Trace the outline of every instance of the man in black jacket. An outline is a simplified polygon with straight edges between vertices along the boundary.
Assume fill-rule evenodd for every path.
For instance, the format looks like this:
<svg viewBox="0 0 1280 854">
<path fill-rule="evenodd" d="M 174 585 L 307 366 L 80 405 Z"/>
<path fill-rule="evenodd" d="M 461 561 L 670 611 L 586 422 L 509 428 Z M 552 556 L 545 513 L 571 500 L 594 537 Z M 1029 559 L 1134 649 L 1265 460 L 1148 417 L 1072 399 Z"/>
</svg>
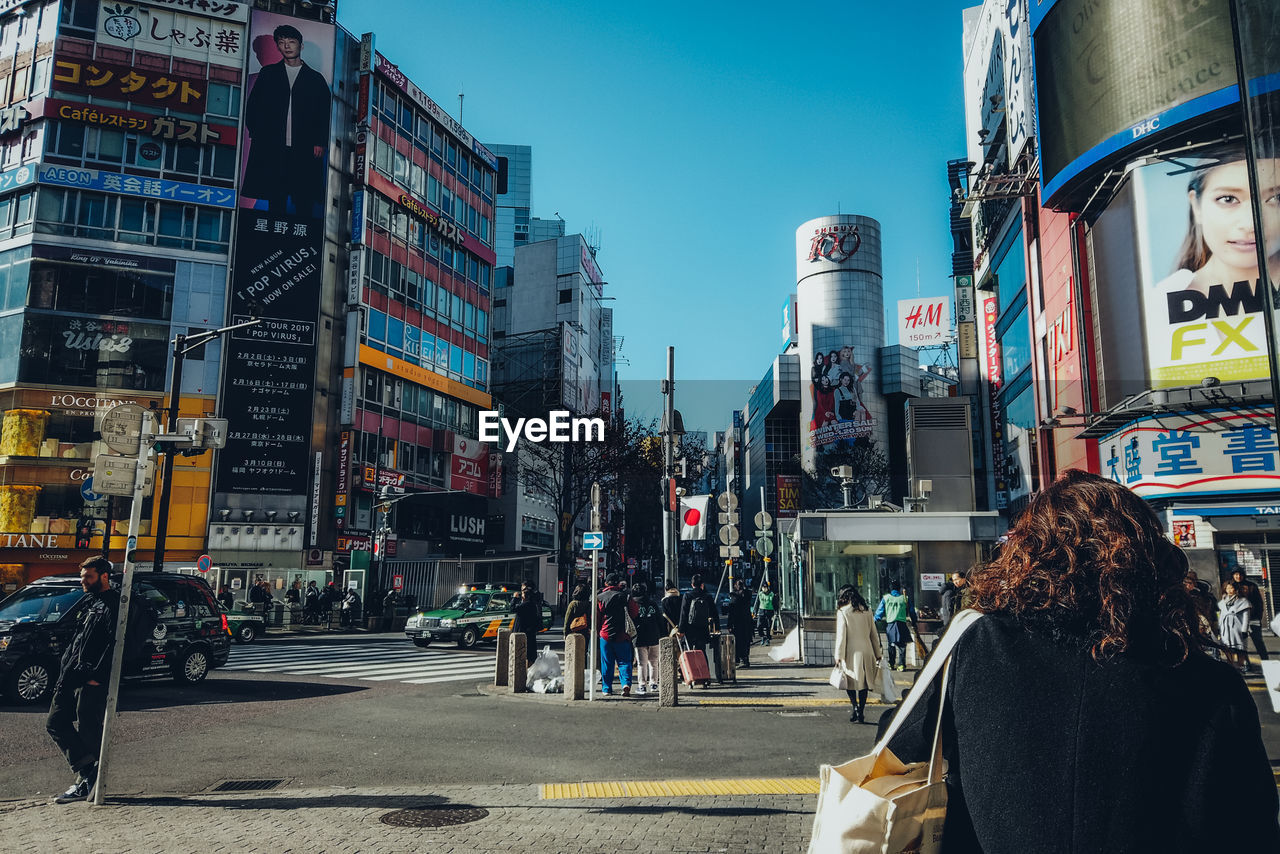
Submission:
<svg viewBox="0 0 1280 854">
<path fill-rule="evenodd" d="M 329 139 L 330 89 L 321 73 L 307 66 L 301 57 L 304 37 L 296 27 L 286 24 L 274 29 L 273 38 L 281 57 L 279 62 L 264 64 L 257 76 L 246 103 L 244 123 L 251 140 L 242 186 L 243 194 L 254 199 L 267 200 L 271 214 L 286 214 L 290 198 L 297 216 L 314 217 L 323 195 L 325 154 Z"/>
<path fill-rule="evenodd" d="M 77 775 L 74 784 L 54 801 L 59 804 L 86 800 L 96 780 L 98 758 L 102 736 L 120 596 L 110 585 L 112 562 L 96 555 L 84 561 L 80 568 L 81 585 L 86 593 L 78 620 L 77 630 L 62 657 L 60 672 L 46 722 L 47 731 Z"/>
<path fill-rule="evenodd" d="M 526 656 L 528 665 L 532 665 L 537 655 L 537 636 L 542 628 L 541 595 L 531 582 L 526 581 L 522 585 L 520 593 L 513 600 L 514 618 L 512 628 L 512 633 L 522 633 L 526 635 Z"/>
</svg>

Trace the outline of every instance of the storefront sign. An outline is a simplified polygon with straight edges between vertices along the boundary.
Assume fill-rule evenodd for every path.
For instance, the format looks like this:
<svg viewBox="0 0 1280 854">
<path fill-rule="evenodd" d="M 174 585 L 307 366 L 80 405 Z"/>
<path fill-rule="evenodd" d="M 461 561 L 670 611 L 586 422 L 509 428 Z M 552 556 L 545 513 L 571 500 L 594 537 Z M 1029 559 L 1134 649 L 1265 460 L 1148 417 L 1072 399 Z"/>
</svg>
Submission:
<svg viewBox="0 0 1280 854">
<path fill-rule="evenodd" d="M 156 116 L 114 108 L 52 99 L 45 99 L 40 113 L 45 117 L 54 117 L 64 120 L 94 126 L 135 132 L 159 139 L 206 144 L 236 145 L 236 132 L 233 127 L 165 116 Z"/>
<path fill-rule="evenodd" d="M 153 8 L 134 2 L 113 0 L 101 4 L 99 10 L 97 40 L 99 44 L 145 51 L 149 53 L 180 58 L 192 61 L 239 68 L 243 66 L 245 51 L 243 24 L 226 19 L 212 20 L 165 8 Z"/>
<path fill-rule="evenodd" d="M 393 64 L 375 50 L 375 70 L 411 99 L 424 111 L 439 123 L 466 147 L 487 163 L 492 170 L 497 171 L 499 166 L 497 157 L 483 145 L 473 138 L 469 132 L 415 85 Z"/>
<path fill-rule="evenodd" d="M 384 487 L 403 487 L 405 480 L 405 474 L 391 469 L 380 469 L 372 465 L 364 465 L 362 470 L 363 474 L 363 481 L 365 485 L 375 485 L 379 488 Z"/>
<path fill-rule="evenodd" d="M 368 535 L 357 535 L 355 536 L 338 536 L 336 551 L 343 553 L 349 553 L 355 551 L 372 551 L 372 538 Z"/>
<path fill-rule="evenodd" d="M 170 72 L 122 65 L 78 57 L 58 56 L 54 62 L 53 85 L 54 90 L 97 96 L 112 100 L 123 101 L 155 107 L 162 106 L 188 113 L 203 113 L 206 100 L 208 84 L 206 80 L 176 75 Z"/>
<path fill-rule="evenodd" d="M 142 178 L 134 176 L 81 168 L 44 164 L 39 167 L 38 176 L 40 183 L 50 185 L 102 191 L 131 196 L 169 200 L 228 209 L 236 208 L 236 194 L 233 190 L 156 178 Z"/>
<path fill-rule="evenodd" d="M 442 376 L 433 371 L 392 356 L 362 344 L 359 348 L 359 362 L 392 374 L 474 404 L 483 409 L 491 409 L 491 397 L 487 394 Z"/>
<path fill-rule="evenodd" d="M 1280 489 L 1280 448 L 1268 418 L 1251 417 L 1246 413 L 1221 410 L 1211 413 L 1198 413 L 1199 423 L 1181 427 L 1172 425 L 1168 416 L 1139 419 L 1098 442 L 1102 475 L 1123 484 L 1142 497 L 1200 495 Z"/>
<path fill-rule="evenodd" d="M 1004 478 L 1005 462 L 1003 420 L 999 397 L 999 393 L 1002 386 L 1002 365 L 999 342 L 996 335 L 996 323 L 998 315 L 998 304 L 996 298 L 986 298 L 983 303 L 985 347 L 990 415 L 992 422 L 992 466 L 996 484 L 996 503 L 998 510 L 1007 506 L 1008 490 Z"/>
<path fill-rule="evenodd" d="M 340 441 L 338 459 L 338 466 L 335 476 L 335 505 L 340 506 L 345 505 L 349 486 L 351 431 L 343 431 L 340 436 Z"/>
<path fill-rule="evenodd" d="M 975 301 L 975 295 L 971 276 L 956 276 L 956 317 L 957 323 L 972 322 L 977 320 L 977 313 Z"/>
<path fill-rule="evenodd" d="M 900 345 L 910 347 L 941 345 L 949 336 L 950 328 L 950 299 L 944 296 L 930 298 L 898 300 L 898 339 Z"/>
<path fill-rule="evenodd" d="M 424 222 L 443 239 L 462 247 L 488 263 L 495 263 L 496 257 L 493 250 L 449 220 L 375 171 L 370 171 L 367 177 L 368 186 L 384 195 L 400 207 Z"/>
<path fill-rule="evenodd" d="M 241 2 L 223 2 L 223 0 L 146 0 L 147 4 L 152 6 L 169 7 L 222 20 L 247 22 L 249 17 L 250 4 Z"/>
<path fill-rule="evenodd" d="M 794 475 L 778 475 L 776 479 L 777 497 L 777 519 L 791 519 L 796 518 L 801 508 L 800 490 L 801 486 L 801 477 Z"/>
<path fill-rule="evenodd" d="M 352 193 L 352 209 L 351 242 L 357 245 L 364 244 L 365 220 L 365 201 L 366 191 L 358 190 Z"/>
<path fill-rule="evenodd" d="M 72 536 L 57 534 L 23 534 L 5 533 L 0 535 L 0 549 L 70 549 L 74 547 L 74 540 Z"/>
<path fill-rule="evenodd" d="M 450 469 L 450 488 L 464 490 L 475 495 L 488 495 L 489 477 L 488 467 L 490 450 L 489 445 L 476 439 L 465 438 L 455 434 Z"/>
<path fill-rule="evenodd" d="M 861 239 L 858 226 L 851 224 L 835 224 L 816 228 L 811 238 L 808 260 L 814 262 L 823 260 L 838 264 L 842 263 L 854 255 L 860 247 Z"/>
<path fill-rule="evenodd" d="M 31 118 L 31 114 L 25 104 L 14 104 L 0 109 L 0 137 L 19 131 Z"/>
<path fill-rule="evenodd" d="M 33 165 L 25 165 L 0 173 L 0 193 L 23 187 L 35 182 L 37 174 L 36 169 Z"/>
</svg>

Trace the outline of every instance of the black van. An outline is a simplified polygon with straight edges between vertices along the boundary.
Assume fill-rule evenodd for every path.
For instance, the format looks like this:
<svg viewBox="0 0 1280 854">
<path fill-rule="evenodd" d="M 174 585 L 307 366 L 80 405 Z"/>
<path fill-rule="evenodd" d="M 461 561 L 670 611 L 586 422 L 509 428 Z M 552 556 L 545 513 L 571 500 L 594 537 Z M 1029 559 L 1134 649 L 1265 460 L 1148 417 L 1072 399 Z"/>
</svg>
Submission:
<svg viewBox="0 0 1280 854">
<path fill-rule="evenodd" d="M 192 684 L 202 681 L 210 670 L 227 663 L 231 638 L 226 619 L 207 583 L 200 578 L 172 573 L 135 572 L 133 579 L 134 596 L 130 606 L 130 635 L 126 638 L 124 678 L 172 677 L 178 682 Z M 47 700 L 57 680 L 63 651 L 74 635 L 84 593 L 78 576 L 63 575 L 40 578 L 0 602 L 0 690 L 14 702 L 32 704 Z"/>
</svg>

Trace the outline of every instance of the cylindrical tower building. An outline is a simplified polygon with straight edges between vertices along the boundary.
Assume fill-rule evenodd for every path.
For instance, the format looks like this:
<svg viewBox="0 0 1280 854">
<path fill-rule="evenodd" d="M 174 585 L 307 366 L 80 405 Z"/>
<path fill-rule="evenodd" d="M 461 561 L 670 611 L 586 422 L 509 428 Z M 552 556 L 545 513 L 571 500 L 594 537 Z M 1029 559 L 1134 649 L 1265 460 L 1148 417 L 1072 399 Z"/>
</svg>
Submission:
<svg viewBox="0 0 1280 854">
<path fill-rule="evenodd" d="M 805 469 L 814 469 L 816 454 L 862 437 L 873 439 L 882 450 L 886 447 L 886 410 L 876 370 L 879 351 L 885 344 L 880 224 L 872 218 L 856 215 L 836 215 L 809 220 L 797 229 L 797 312 L 801 378 L 802 458 Z"/>
</svg>

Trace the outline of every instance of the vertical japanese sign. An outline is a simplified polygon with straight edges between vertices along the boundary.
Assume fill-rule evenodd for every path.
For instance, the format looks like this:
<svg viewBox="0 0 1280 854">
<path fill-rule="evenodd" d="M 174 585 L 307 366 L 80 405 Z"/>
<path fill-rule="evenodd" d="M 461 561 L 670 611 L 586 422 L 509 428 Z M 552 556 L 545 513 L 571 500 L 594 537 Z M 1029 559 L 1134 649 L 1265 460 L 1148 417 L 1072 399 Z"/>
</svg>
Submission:
<svg viewBox="0 0 1280 854">
<path fill-rule="evenodd" d="M 996 505 L 999 510 L 1007 506 L 1008 492 L 1004 477 L 1004 430 L 1003 415 L 1000 405 L 1000 391 L 1002 387 L 1002 363 L 999 342 L 996 335 L 996 324 L 998 316 L 998 301 L 993 297 L 983 300 L 983 320 L 985 340 L 985 351 L 991 424 L 992 468 L 996 486 Z"/>
<path fill-rule="evenodd" d="M 243 149 L 245 153 L 230 303 L 233 324 L 257 313 L 263 322 L 232 335 L 223 385 L 223 410 L 230 423 L 227 445 L 220 458 L 215 491 L 222 493 L 265 494 L 315 498 L 307 480 L 315 475 L 310 460 L 316 339 L 321 293 L 323 222 L 334 44 L 333 26 L 254 10 L 248 31 L 252 53 L 246 90 Z"/>
</svg>

